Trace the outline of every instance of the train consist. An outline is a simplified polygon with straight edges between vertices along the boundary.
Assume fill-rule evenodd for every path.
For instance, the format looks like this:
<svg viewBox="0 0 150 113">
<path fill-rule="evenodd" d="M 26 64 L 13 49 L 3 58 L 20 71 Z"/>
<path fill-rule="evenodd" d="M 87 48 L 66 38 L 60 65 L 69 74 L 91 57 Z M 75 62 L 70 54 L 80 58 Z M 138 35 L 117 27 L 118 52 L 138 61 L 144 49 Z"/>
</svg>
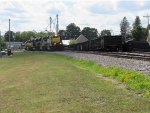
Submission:
<svg viewBox="0 0 150 113">
<path fill-rule="evenodd" d="M 124 40 L 121 35 L 117 35 L 119 36 L 105 36 L 101 37 L 91 40 L 90 40 L 83 42 L 74 44 L 70 46 L 73 50 L 86 51 L 91 50 L 91 51 L 95 50 L 110 51 L 130 51 L 132 50 L 132 46 L 131 44 L 132 40 L 130 40 L 124 41 Z"/>
<path fill-rule="evenodd" d="M 148 43 L 148 42 L 144 41 L 146 42 L 135 41 L 132 39 L 129 40 L 129 39 L 125 41 L 123 37 L 120 35 L 116 35 L 118 36 L 105 36 L 90 40 L 86 39 L 78 39 L 82 41 L 75 44 L 69 45 L 67 48 L 78 51 L 120 51 L 127 52 L 136 50 L 141 51 L 150 51 L 150 47 Z M 46 51 L 57 50 L 64 50 L 64 48 L 61 37 L 58 35 L 56 36 L 51 36 L 43 38 L 37 38 L 30 40 L 28 40 L 25 44 L 25 49 L 28 50 Z"/>
<path fill-rule="evenodd" d="M 54 33 L 51 35 L 46 37 L 40 38 L 36 38 L 26 41 L 24 45 L 25 45 L 25 49 L 28 50 L 33 50 L 40 51 L 38 50 L 42 51 L 55 50 L 63 50 L 64 46 L 63 48 L 62 38 L 59 36 L 58 31 L 58 25 L 59 27 L 58 22 L 58 15 L 56 15 L 57 23 L 55 27 L 56 27 L 56 33 Z M 50 16 L 50 33 L 51 31 L 51 25 L 52 19 Z"/>
<path fill-rule="evenodd" d="M 89 40 L 85 37 L 84 36 L 82 40 L 82 36 L 81 38 L 79 37 L 81 36 L 77 37 L 81 39 L 76 39 L 79 41 L 80 40 L 82 41 L 70 46 L 73 50 L 77 50 L 84 51 L 91 50 L 91 51 L 95 50 L 110 51 L 121 51 L 125 52 L 134 51 L 141 51 L 150 52 L 150 30 L 149 30 L 147 38 L 147 40 L 144 40 L 138 41 L 129 37 L 124 37 L 120 35 L 114 36 L 100 36 L 100 37 L 95 39 Z"/>
<path fill-rule="evenodd" d="M 63 45 L 61 37 L 58 35 L 52 35 L 54 36 L 50 36 L 42 38 L 36 38 L 29 40 L 25 42 L 25 49 L 27 50 L 31 50 L 34 51 L 32 50 L 40 51 L 38 50 L 42 51 L 55 50 L 63 50 Z"/>
</svg>

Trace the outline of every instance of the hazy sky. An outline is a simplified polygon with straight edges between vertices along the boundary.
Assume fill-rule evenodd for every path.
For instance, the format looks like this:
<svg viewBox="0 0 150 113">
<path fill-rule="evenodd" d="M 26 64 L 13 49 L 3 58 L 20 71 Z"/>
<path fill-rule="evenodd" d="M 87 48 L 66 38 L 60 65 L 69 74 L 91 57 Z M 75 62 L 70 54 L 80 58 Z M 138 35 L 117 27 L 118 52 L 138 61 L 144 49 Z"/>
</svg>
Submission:
<svg viewBox="0 0 150 113">
<path fill-rule="evenodd" d="M 30 30 L 41 31 L 45 31 L 46 27 L 48 31 L 50 27 L 47 27 L 49 23 L 49 19 L 50 15 L 55 21 L 56 15 L 57 13 L 59 16 L 59 29 L 65 29 L 67 25 L 71 23 L 75 23 L 77 25 L 82 29 L 85 27 L 92 27 L 97 28 L 99 32 L 104 29 L 110 29 L 115 34 L 119 34 L 120 32 L 120 27 L 119 25 L 123 17 L 126 16 L 131 26 L 136 16 L 140 16 L 141 21 L 143 27 L 147 26 L 147 19 L 142 16 L 149 14 L 150 16 L 150 1 L 142 0 L 89 0 L 0 0 L 0 29 L 4 34 L 8 29 L 8 20 L 10 17 L 11 21 L 11 30 L 15 31 L 25 31 Z M 54 31 L 54 26 L 53 29 Z"/>
</svg>

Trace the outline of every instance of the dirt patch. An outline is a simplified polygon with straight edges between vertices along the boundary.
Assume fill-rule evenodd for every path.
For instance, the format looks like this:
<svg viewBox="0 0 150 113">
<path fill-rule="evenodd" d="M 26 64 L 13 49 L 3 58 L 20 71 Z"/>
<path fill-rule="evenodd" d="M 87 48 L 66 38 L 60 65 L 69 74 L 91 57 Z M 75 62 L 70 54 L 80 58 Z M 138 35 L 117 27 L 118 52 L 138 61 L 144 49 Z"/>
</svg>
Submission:
<svg viewBox="0 0 150 113">
<path fill-rule="evenodd" d="M 104 80 L 109 81 L 115 84 L 117 88 L 119 88 L 127 90 L 128 92 L 132 92 L 133 93 L 137 96 L 141 96 L 143 94 L 140 92 L 136 92 L 130 88 L 126 87 L 125 84 L 124 84 L 121 82 L 120 82 L 116 79 L 111 78 L 104 76 L 100 74 L 99 73 L 96 77 L 100 78 Z"/>
<path fill-rule="evenodd" d="M 118 81 L 118 80 L 104 76 L 100 74 L 99 73 L 96 77 L 100 78 L 107 81 L 110 81 L 116 85 L 117 87 L 122 88 L 126 88 L 124 84 L 123 83 Z"/>
</svg>

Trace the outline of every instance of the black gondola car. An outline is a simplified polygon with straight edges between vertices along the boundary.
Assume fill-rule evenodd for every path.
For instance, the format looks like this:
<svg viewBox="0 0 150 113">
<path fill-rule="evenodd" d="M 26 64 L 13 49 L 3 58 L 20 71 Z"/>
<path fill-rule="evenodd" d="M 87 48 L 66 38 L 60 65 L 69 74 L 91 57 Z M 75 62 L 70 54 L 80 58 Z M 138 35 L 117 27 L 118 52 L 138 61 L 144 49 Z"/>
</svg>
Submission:
<svg viewBox="0 0 150 113">
<path fill-rule="evenodd" d="M 96 50 L 109 51 L 129 51 L 130 43 L 123 42 L 122 37 L 121 35 L 116 35 L 118 36 L 105 36 L 94 39 L 84 42 L 75 44 L 71 46 L 74 50 L 83 51 L 91 50 L 92 51 Z"/>
<path fill-rule="evenodd" d="M 109 51 L 119 51 L 122 47 L 122 36 L 118 35 L 119 36 L 105 36 L 102 38 L 102 42 L 101 43 L 104 50 Z"/>
</svg>

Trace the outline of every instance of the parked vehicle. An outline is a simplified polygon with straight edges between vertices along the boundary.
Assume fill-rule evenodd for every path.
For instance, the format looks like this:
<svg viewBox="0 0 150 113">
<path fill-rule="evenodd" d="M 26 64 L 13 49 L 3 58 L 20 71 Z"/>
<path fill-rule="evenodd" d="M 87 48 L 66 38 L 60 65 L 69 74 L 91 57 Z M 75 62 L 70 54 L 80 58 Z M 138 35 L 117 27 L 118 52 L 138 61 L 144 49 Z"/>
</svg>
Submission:
<svg viewBox="0 0 150 113">
<path fill-rule="evenodd" d="M 0 55 L 3 56 L 1 55 L 6 55 L 8 53 L 5 51 L 0 51 Z"/>
</svg>

